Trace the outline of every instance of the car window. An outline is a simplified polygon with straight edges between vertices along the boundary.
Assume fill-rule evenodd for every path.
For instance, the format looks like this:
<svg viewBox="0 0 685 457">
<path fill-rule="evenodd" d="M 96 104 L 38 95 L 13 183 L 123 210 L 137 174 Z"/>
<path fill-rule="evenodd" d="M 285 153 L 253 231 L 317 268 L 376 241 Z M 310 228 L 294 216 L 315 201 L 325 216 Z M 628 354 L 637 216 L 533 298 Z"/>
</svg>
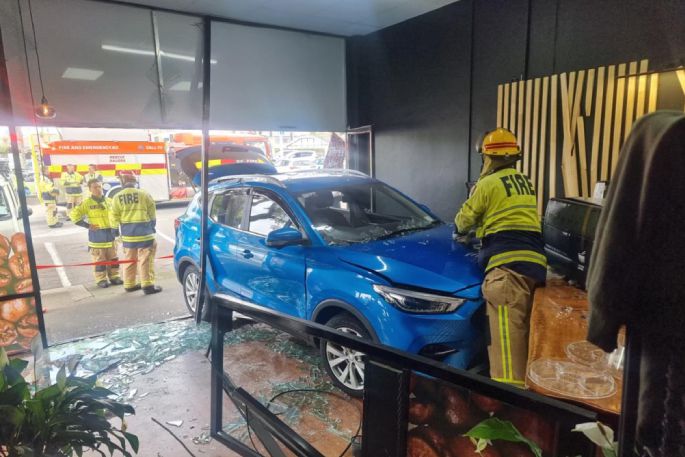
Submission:
<svg viewBox="0 0 685 457">
<path fill-rule="evenodd" d="M 242 189 L 225 192 L 226 203 L 225 218 L 223 223 L 228 226 L 235 228 L 241 228 L 243 218 L 246 204 L 249 197 L 247 190 Z"/>
<path fill-rule="evenodd" d="M 210 218 L 215 221 L 224 225 L 235 228 L 240 228 L 242 223 L 245 206 L 246 202 L 249 197 L 246 190 L 241 189 L 237 190 L 230 190 L 216 195 L 212 201 L 212 206 L 210 210 Z"/>
<path fill-rule="evenodd" d="M 291 219 L 282 207 L 273 200 L 263 194 L 253 193 L 252 201 L 249 220 L 249 231 L 256 234 L 265 236 L 272 231 L 289 226 L 294 225 Z"/>
<path fill-rule="evenodd" d="M 212 201 L 212 206 L 210 210 L 210 218 L 216 222 L 225 223 L 226 217 L 226 207 L 228 199 L 226 194 L 216 194 Z"/>
<path fill-rule="evenodd" d="M 416 231 L 426 230 L 441 223 L 439 221 L 397 191 L 381 183 L 366 182 L 357 184 L 325 188 L 298 194 L 297 198 L 311 221 L 314 229 L 330 244 L 344 244 L 359 243 L 385 239 Z"/>
</svg>

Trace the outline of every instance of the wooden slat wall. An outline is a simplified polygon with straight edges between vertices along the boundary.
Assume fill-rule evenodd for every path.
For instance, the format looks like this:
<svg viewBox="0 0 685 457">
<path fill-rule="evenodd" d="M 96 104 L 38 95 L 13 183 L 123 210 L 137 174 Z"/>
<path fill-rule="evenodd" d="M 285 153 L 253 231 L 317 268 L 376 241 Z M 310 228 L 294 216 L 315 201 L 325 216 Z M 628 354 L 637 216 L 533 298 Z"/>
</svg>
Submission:
<svg viewBox="0 0 685 457">
<path fill-rule="evenodd" d="M 616 86 L 616 103 L 614 121 L 613 139 L 612 148 L 611 163 L 610 167 L 612 176 L 618 161 L 618 156 L 620 151 L 621 141 L 621 131 L 624 111 L 625 99 L 624 101 L 625 91 L 625 85 L 626 81 L 625 77 L 626 71 L 626 64 L 620 64 L 618 67 L 618 76 Z"/>
<path fill-rule="evenodd" d="M 530 157 L 529 153 L 531 118 L 532 80 L 526 81 L 525 98 L 525 113 L 523 145 L 522 172 L 529 176 L 529 167 Z"/>
<path fill-rule="evenodd" d="M 550 198 L 556 197 L 557 183 L 557 129 L 558 107 L 557 101 L 558 75 L 553 75 L 551 78 L 551 89 L 550 112 L 550 142 L 549 165 L 549 186 L 549 193 Z M 538 200 L 544 200 L 544 196 L 542 192 L 538 192 Z"/>
<path fill-rule="evenodd" d="M 608 78 L 606 90 L 603 139 L 602 152 L 601 180 L 606 182 L 609 178 L 609 160 L 611 148 L 611 136 L 614 97 L 615 75 L 615 65 L 610 65 L 608 71 Z"/>
<path fill-rule="evenodd" d="M 545 191 L 544 187 L 546 170 L 545 168 L 546 154 L 546 131 L 548 115 L 547 114 L 549 83 L 549 77 L 544 77 L 542 80 L 542 100 L 540 134 L 539 166 L 538 170 L 537 181 L 535 185 L 538 195 L 544 195 Z M 543 199 L 538 197 L 538 213 L 542 213 L 543 209 Z"/>
<path fill-rule="evenodd" d="M 648 73 L 648 59 L 639 61 L 502 84 L 497 87 L 497 125 L 508 128 L 515 133 L 522 149 L 522 159 L 516 166 L 530 178 L 538 192 L 538 211 L 543 213 L 546 199 L 557 196 L 557 179 L 561 176 L 565 196 L 591 197 L 597 182 L 609 180 L 615 170 L 621 147 L 637 119 L 657 109 L 659 73 Z M 685 69 L 673 71 L 685 93 Z"/>
<path fill-rule="evenodd" d="M 599 147 L 601 132 L 601 125 L 604 96 L 604 83 L 605 69 L 604 67 L 600 67 L 597 73 L 597 85 L 595 107 L 595 112 L 599 114 L 594 116 L 594 127 L 592 137 L 591 162 L 590 171 L 591 175 L 590 182 L 592 190 L 598 180 Z"/>
</svg>

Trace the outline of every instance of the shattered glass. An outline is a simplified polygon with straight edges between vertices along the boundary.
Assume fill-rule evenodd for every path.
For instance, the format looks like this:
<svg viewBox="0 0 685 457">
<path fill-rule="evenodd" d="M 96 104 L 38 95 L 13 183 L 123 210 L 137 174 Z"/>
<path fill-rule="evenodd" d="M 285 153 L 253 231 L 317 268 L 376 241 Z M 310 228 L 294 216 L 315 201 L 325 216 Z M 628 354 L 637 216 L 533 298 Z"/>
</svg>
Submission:
<svg viewBox="0 0 685 457">
<path fill-rule="evenodd" d="M 134 376 L 147 374 L 163 364 L 188 351 L 206 349 L 210 341 L 211 327 L 204 323 L 197 327 L 192 320 L 177 320 L 120 329 L 104 335 L 55 346 L 43 351 L 37 359 L 37 371 L 40 385 L 47 385 L 53 382 L 60 367 L 66 363 L 74 365 L 77 359 L 76 376 L 84 376 L 97 375 L 100 384 L 116 393 L 118 400 L 130 401 L 138 394 L 137 389 L 130 389 Z M 142 393 L 138 398 L 143 398 L 148 393 Z"/>
<path fill-rule="evenodd" d="M 211 325 L 204 323 L 198 326 L 190 319 L 185 319 L 116 330 L 106 335 L 63 344 L 38 352 L 36 359 L 36 370 L 40 387 L 54 382 L 59 368 L 64 365 L 74 369 L 77 376 L 97 375 L 100 384 L 114 392 L 118 400 L 130 403 L 146 397 L 150 393 L 132 387 L 137 376 L 148 374 L 165 363 L 187 352 L 207 350 L 211 334 Z M 355 432 L 344 426 L 330 404 L 333 395 L 347 399 L 343 393 L 334 387 L 320 366 L 319 354 L 316 349 L 290 335 L 260 324 L 237 321 L 236 330 L 226 333 L 224 343 L 228 347 L 245 343 L 257 342 L 263 344 L 269 351 L 300 362 L 299 376 L 285 381 L 270 381 L 266 389 L 250 393 L 296 431 L 306 415 L 315 416 L 329 433 L 348 439 Z M 251 447 L 245 419 L 235 411 L 225 417 L 224 430 Z M 191 440 L 196 445 L 210 444 L 211 440 L 209 429 L 204 426 Z M 169 418 L 165 423 L 173 427 L 181 427 L 184 422 L 181 418 Z M 307 437 L 310 431 L 298 431 Z M 231 369 L 226 366 L 229 377 Z M 279 397 L 271 401 L 276 395 L 282 393 Z M 249 391 L 249 386 L 242 386 Z"/>
</svg>

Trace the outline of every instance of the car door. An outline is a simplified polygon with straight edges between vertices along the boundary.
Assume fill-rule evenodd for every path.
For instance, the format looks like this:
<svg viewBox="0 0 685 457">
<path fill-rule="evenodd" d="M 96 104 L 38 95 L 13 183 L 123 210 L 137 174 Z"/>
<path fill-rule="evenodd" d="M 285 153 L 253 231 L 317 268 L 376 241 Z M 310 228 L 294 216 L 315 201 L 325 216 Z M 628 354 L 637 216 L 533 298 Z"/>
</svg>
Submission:
<svg viewBox="0 0 685 457">
<path fill-rule="evenodd" d="M 281 247 L 270 247 L 266 245 L 266 236 L 271 231 L 288 226 L 301 229 L 301 226 L 287 206 L 273 191 L 252 189 L 250 207 L 245 219 L 246 229 L 239 236 L 236 274 L 241 286 L 243 296 L 254 303 L 265 306 L 281 312 L 305 318 L 305 258 L 307 245 L 293 245 Z"/>
<path fill-rule="evenodd" d="M 210 252 L 210 257 L 217 287 L 221 292 L 236 296 L 242 296 L 242 287 L 237 274 L 240 267 L 238 242 L 243 228 L 243 222 L 245 218 L 245 212 L 249 203 L 249 190 L 245 188 L 238 188 L 216 193 L 210 203 L 210 214 L 208 225 Z"/>
</svg>

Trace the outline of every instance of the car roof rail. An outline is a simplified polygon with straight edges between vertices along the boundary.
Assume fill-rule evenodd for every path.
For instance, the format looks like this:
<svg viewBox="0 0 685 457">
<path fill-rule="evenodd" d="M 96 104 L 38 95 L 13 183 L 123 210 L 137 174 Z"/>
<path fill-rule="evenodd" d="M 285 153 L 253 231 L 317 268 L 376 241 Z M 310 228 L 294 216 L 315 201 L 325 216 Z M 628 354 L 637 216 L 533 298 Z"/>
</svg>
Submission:
<svg viewBox="0 0 685 457">
<path fill-rule="evenodd" d="M 214 179 L 210 181 L 210 185 L 222 183 L 227 182 L 233 182 L 238 183 L 251 181 L 256 182 L 263 182 L 275 185 L 281 187 L 285 187 L 284 183 L 280 180 L 274 176 L 266 175 L 253 174 L 249 175 L 237 175 L 225 176 Z"/>
<path fill-rule="evenodd" d="M 332 171 L 344 175 L 349 175 L 363 177 L 370 177 L 370 176 L 363 172 L 357 170 L 349 169 L 328 169 L 328 171 Z"/>
<path fill-rule="evenodd" d="M 306 169 L 296 170 L 279 173 L 285 176 L 297 177 L 299 175 L 305 176 L 308 175 L 320 175 L 324 176 L 328 175 L 343 176 L 356 176 L 360 177 L 369 178 L 370 176 L 360 171 L 355 170 L 338 168 L 320 169 L 312 168 L 314 169 Z"/>
</svg>

